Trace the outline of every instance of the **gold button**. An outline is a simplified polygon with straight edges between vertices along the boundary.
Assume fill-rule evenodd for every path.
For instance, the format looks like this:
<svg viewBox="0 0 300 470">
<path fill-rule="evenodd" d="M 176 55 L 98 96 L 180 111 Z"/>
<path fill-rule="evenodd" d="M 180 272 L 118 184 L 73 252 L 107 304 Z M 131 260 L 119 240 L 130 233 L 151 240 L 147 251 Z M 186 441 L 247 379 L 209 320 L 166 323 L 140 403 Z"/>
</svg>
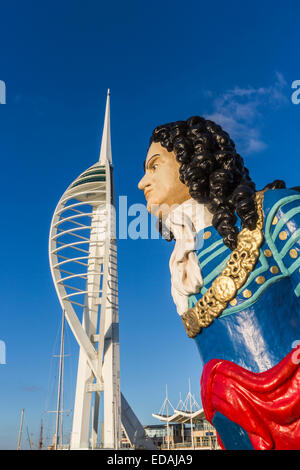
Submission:
<svg viewBox="0 0 300 470">
<path fill-rule="evenodd" d="M 291 249 L 289 253 L 290 253 L 291 258 L 295 258 L 293 259 L 297 258 L 298 254 L 296 249 Z"/>
<path fill-rule="evenodd" d="M 266 257 L 271 257 L 272 255 L 272 254 L 271 250 L 267 249 L 263 251 L 265 252 L 264 253 Z"/>
<path fill-rule="evenodd" d="M 286 240 L 287 238 L 287 233 L 285 231 L 281 231 L 283 232 L 280 232 L 279 237 L 281 240 Z"/>
<path fill-rule="evenodd" d="M 228 276 L 223 276 L 221 275 L 215 279 L 211 286 L 212 292 L 215 298 L 221 302 L 227 302 L 234 297 L 234 296 L 236 292 L 236 287 L 234 281 Z"/>
<path fill-rule="evenodd" d="M 238 303 L 237 302 L 236 298 L 232 299 L 230 302 L 231 306 L 234 306 Z"/>
<path fill-rule="evenodd" d="M 272 266 L 270 269 L 270 270 L 272 274 L 276 274 L 280 271 L 279 270 L 277 266 Z"/>
<path fill-rule="evenodd" d="M 257 284 L 261 284 L 260 285 L 264 283 L 265 281 L 265 280 L 264 276 L 258 276 L 256 279 Z"/>
<path fill-rule="evenodd" d="M 246 289 L 243 293 L 244 298 L 250 298 L 252 296 L 252 292 L 250 290 Z"/>
<path fill-rule="evenodd" d="M 212 232 L 208 231 L 203 234 L 203 238 L 206 240 L 210 238 L 211 234 L 211 233 Z"/>
<path fill-rule="evenodd" d="M 277 216 L 276 215 L 273 219 L 272 224 L 275 225 L 277 224 L 278 220 Z"/>
</svg>

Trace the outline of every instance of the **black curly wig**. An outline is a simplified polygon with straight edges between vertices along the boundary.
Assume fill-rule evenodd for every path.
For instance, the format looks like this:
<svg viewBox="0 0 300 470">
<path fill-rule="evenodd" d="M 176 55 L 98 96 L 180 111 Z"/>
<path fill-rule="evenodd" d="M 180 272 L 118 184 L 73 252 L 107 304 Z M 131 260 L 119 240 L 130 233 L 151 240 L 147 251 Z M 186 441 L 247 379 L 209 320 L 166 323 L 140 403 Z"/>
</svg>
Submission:
<svg viewBox="0 0 300 470">
<path fill-rule="evenodd" d="M 238 229 L 236 226 L 237 218 L 236 214 L 240 217 L 242 228 L 255 229 L 258 217 L 253 196 L 256 191 L 255 184 L 250 178 L 248 169 L 244 165 L 243 158 L 236 152 L 235 145 L 227 132 L 214 122 L 194 115 L 185 121 L 178 121 L 158 126 L 154 130 L 150 139 L 150 143 L 159 143 L 170 152 L 173 150 L 180 165 L 179 174 L 180 181 L 188 186 L 191 197 L 201 204 L 206 204 L 213 217 L 212 224 L 223 238 L 224 243 L 232 250 L 236 248 L 237 244 Z M 263 189 L 275 189 L 285 187 L 285 183 L 279 179 L 268 185 Z M 159 228 L 162 235 L 169 240 L 173 237 L 164 236 L 164 225 L 160 220 Z"/>
</svg>

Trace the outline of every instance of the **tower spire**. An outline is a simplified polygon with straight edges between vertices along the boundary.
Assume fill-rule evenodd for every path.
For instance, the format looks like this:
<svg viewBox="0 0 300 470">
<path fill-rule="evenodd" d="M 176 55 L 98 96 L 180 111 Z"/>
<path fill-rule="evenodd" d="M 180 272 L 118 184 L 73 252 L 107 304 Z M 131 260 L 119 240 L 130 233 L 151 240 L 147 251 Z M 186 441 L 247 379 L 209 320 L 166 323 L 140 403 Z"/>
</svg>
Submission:
<svg viewBox="0 0 300 470">
<path fill-rule="evenodd" d="M 109 88 L 107 94 L 106 107 L 104 123 L 102 138 L 99 162 L 104 165 L 107 160 L 109 162 L 107 163 L 112 163 L 111 143 L 110 122 L 110 90 Z"/>
</svg>

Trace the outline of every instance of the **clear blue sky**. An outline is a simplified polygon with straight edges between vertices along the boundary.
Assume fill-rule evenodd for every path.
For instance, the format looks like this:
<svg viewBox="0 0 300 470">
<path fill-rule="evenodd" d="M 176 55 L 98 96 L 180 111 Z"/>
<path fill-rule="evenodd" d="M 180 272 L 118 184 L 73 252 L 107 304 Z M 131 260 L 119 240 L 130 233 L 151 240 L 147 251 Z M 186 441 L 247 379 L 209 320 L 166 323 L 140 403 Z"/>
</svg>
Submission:
<svg viewBox="0 0 300 470">
<path fill-rule="evenodd" d="M 13 0 L 1 5 L 0 20 L 0 80 L 5 81 L 7 89 L 6 105 L 0 105 L 0 153 L 2 161 L 1 268 L 0 280 L 2 292 L 0 340 L 6 341 L 8 364 L 0 366 L 0 448 L 15 448 L 21 411 L 25 407 L 24 447 L 28 447 L 26 428 L 38 440 L 40 421 L 46 409 L 56 406 L 53 385 L 56 359 L 52 360 L 61 312 L 50 274 L 48 259 L 48 236 L 52 214 L 61 195 L 75 178 L 98 159 L 107 88 L 111 89 L 112 146 L 117 196 L 127 195 L 129 204 L 145 201 L 137 188 L 150 134 L 156 125 L 197 114 L 214 117 L 230 131 L 259 188 L 276 178 L 284 178 L 289 186 L 299 185 L 299 136 L 300 106 L 291 103 L 292 81 L 300 79 L 299 58 L 299 2 L 291 1 L 284 5 L 264 0 L 248 2 L 162 1 L 60 1 L 46 2 Z M 121 385 L 124 394 L 143 424 L 154 423 L 151 413 L 159 410 L 168 383 L 170 401 L 176 406 L 180 393 L 186 395 L 190 376 L 193 390 L 199 402 L 200 359 L 193 340 L 187 338 L 171 299 L 168 261 L 173 246 L 161 240 L 120 240 L 118 244 L 119 277 Z M 76 347 L 70 338 L 70 358 L 66 359 L 66 407 L 72 407 L 72 382 L 76 377 Z"/>
</svg>

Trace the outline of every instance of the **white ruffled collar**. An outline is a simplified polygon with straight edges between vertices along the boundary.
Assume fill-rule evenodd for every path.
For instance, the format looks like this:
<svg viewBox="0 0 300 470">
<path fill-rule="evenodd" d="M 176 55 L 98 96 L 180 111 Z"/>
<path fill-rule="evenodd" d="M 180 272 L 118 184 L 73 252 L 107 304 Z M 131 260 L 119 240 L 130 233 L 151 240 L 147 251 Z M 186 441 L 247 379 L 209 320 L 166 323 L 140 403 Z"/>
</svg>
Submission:
<svg viewBox="0 0 300 470">
<path fill-rule="evenodd" d="M 182 315 L 188 308 L 188 299 L 189 295 L 199 293 L 203 284 L 201 269 L 198 259 L 195 252 L 200 247 L 199 244 L 198 233 L 212 224 L 212 215 L 204 205 L 198 203 L 192 197 L 172 210 L 164 222 L 166 226 L 174 235 L 176 242 L 169 263 L 171 275 L 171 293 L 179 315 Z"/>
</svg>

